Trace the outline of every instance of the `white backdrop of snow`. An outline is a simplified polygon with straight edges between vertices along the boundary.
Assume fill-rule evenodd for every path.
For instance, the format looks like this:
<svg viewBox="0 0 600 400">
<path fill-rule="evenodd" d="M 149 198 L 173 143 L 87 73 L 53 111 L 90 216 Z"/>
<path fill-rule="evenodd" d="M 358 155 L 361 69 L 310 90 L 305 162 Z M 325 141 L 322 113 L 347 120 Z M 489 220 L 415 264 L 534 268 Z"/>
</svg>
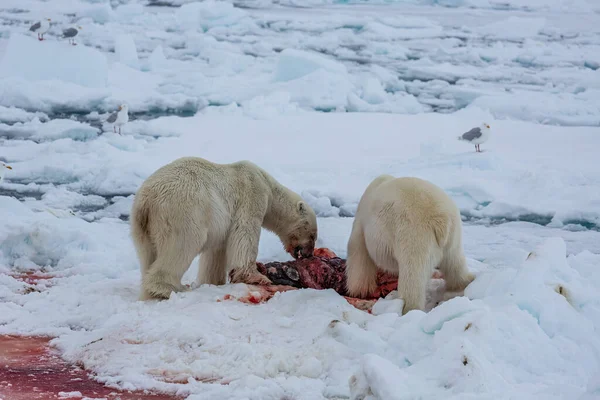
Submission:
<svg viewBox="0 0 600 400">
<path fill-rule="evenodd" d="M 20 270 L 37 270 L 41 264 L 59 277 L 41 291 L 23 294 L 28 285 L 3 275 L 0 309 L 0 333 L 48 334 L 59 336 L 52 342 L 61 349 L 68 360 L 82 363 L 96 372 L 100 381 L 127 389 L 140 388 L 166 390 L 190 395 L 189 399 L 231 398 L 277 399 L 286 394 L 298 399 L 322 399 L 336 397 L 383 399 L 428 398 L 463 398 L 468 394 L 486 399 L 511 397 L 576 398 L 585 393 L 587 382 L 599 370 L 600 340 L 595 333 L 600 324 L 597 263 L 599 256 L 586 252 L 566 258 L 566 244 L 560 237 L 545 240 L 532 235 L 518 247 L 541 243 L 530 254 L 520 249 L 520 262 L 499 269 L 470 259 L 469 263 L 479 276 L 462 297 L 449 300 L 427 314 L 417 310 L 401 318 L 396 312 L 372 316 L 353 308 L 332 291 L 305 290 L 278 295 L 265 305 L 254 306 L 233 301 L 215 302 L 226 294 L 243 297 L 246 285 L 206 286 L 159 303 L 136 303 L 139 274 L 125 224 L 108 219 L 91 225 L 77 218 L 59 219 L 48 213 L 34 213 L 16 200 L 0 196 L 5 224 L 0 231 L 0 248 L 4 260 Z M 331 248 L 341 247 L 351 227 L 350 219 L 320 220 L 321 230 Z M 261 243 L 261 253 L 272 251 L 275 259 L 284 254 L 273 235 L 264 234 Z M 480 233 L 466 229 L 467 249 L 485 241 Z M 195 275 L 195 267 L 183 278 L 189 282 Z"/>
<path fill-rule="evenodd" d="M 71 194 L 73 190 L 115 194 L 133 191 L 143 179 L 161 165 L 183 155 L 199 155 L 220 162 L 251 158 L 293 189 L 303 193 L 323 216 L 329 212 L 334 218 L 319 218 L 319 246 L 328 246 L 344 258 L 352 218 L 336 218 L 331 203 L 352 207 L 370 180 L 379 173 L 421 176 L 442 185 L 468 213 L 483 213 L 501 198 L 505 208 L 489 213 L 505 216 L 525 205 L 539 212 L 549 208 L 598 210 L 592 188 L 572 179 L 586 165 L 588 178 L 593 179 L 593 129 L 540 126 L 519 122 L 490 121 L 496 133 L 481 155 L 445 132 L 463 130 L 483 116 L 464 113 L 456 115 L 317 114 L 256 120 L 241 117 L 200 115 L 194 118 L 169 117 L 144 122 L 144 133 L 159 135 L 162 128 L 169 135 L 147 143 L 143 136 L 102 136 L 84 143 L 68 138 L 39 143 L 7 141 L 9 147 L 0 149 L 0 157 L 11 156 L 11 179 L 57 182 L 61 188 L 38 186 L 47 193 L 41 200 L 23 202 L 1 195 L 0 270 L 11 271 L 45 270 L 59 276 L 40 292 L 25 293 L 27 286 L 7 277 L 0 309 L 0 333 L 48 334 L 57 336 L 55 343 L 69 361 L 80 362 L 98 374 L 98 380 L 125 388 L 144 388 L 180 392 L 191 399 L 228 398 L 279 399 L 284 393 L 299 399 L 360 398 L 370 391 L 373 399 L 406 398 L 446 398 L 519 396 L 564 399 L 582 397 L 590 380 L 600 368 L 600 339 L 594 333 L 600 323 L 600 274 L 597 268 L 600 250 L 597 231 L 571 232 L 522 223 L 497 228 L 465 225 L 465 245 L 470 267 L 478 276 L 462 298 L 451 299 L 428 314 L 417 311 L 403 317 L 388 312 L 394 305 L 378 305 L 375 317 L 354 309 L 334 292 L 308 290 L 278 295 L 267 304 L 254 306 L 233 301 L 215 302 L 226 294 L 241 296 L 248 292 L 244 285 L 199 288 L 156 305 L 136 302 L 140 275 L 126 223 L 116 218 L 129 212 L 132 196 L 122 197 L 109 207 L 80 217 L 58 218 L 48 212 L 38 212 L 40 205 L 74 207 L 81 203 L 107 205 L 104 199 Z M 261 261 L 289 259 L 275 236 L 263 231 L 259 250 Z M 560 152 L 569 144 L 578 143 L 579 158 L 561 161 Z M 517 143 L 534 143 L 546 139 L 546 153 L 532 153 Z M 197 267 L 195 262 L 183 280 L 192 283 Z M 308 143 L 317 143 L 309 151 L 293 152 Z M 198 136 L 198 125 L 213 134 Z M 412 382 L 398 392 L 397 382 Z M 354 144 L 367 133 L 370 140 Z M 434 285 L 430 304 L 438 296 Z M 402 125 L 404 134 L 390 128 Z"/>
<path fill-rule="evenodd" d="M 144 7 L 141 3 L 115 4 L 113 10 L 107 3 L 95 4 L 57 0 L 50 12 L 37 2 L 27 3 L 33 12 L 51 14 L 54 23 L 46 41 L 39 43 L 32 37 L 26 44 L 21 34 L 11 29 L 5 37 L 15 36 L 0 44 L 0 54 L 11 73 L 0 78 L 0 104 L 40 111 L 98 109 L 108 111 L 127 99 L 131 112 L 201 109 L 207 105 L 231 105 L 220 112 L 240 113 L 236 107 L 273 93 L 288 92 L 293 108 L 361 112 L 419 113 L 439 109 L 450 111 L 468 106 L 488 110 L 497 118 L 532 120 L 540 123 L 599 126 L 599 96 L 597 26 L 593 17 L 594 2 L 579 0 L 508 2 L 506 7 L 527 7 L 535 12 L 509 14 L 491 9 L 486 1 L 445 2 L 453 8 L 426 7 L 422 4 L 441 4 L 429 1 L 393 2 L 384 6 L 373 6 L 374 2 L 361 2 L 351 7 L 320 2 L 317 8 L 296 8 L 292 11 L 278 8 L 240 9 L 227 2 L 188 2 L 181 8 L 171 9 Z M 61 26 L 71 22 L 61 12 L 76 12 L 85 28 L 79 35 L 82 46 L 62 46 L 55 42 Z M 145 72 L 123 89 L 121 79 L 115 79 L 121 63 Z M 82 50 L 98 55 L 91 45 L 107 53 L 108 62 L 87 62 L 82 69 Z M 67 86 L 59 82 L 91 83 L 86 70 L 104 90 Z M 5 13 L 10 18 L 27 21 L 23 15 Z M 256 111 L 242 108 L 241 113 L 254 117 Z M 21 7 L 17 0 L 7 0 L 7 6 Z M 51 64 L 35 61 L 53 55 Z M 128 99 L 125 93 L 139 92 Z M 15 54 L 15 47 L 25 50 Z M 539 94 L 547 98 L 539 102 Z"/>
<path fill-rule="evenodd" d="M 46 81 L 58 80 L 92 88 L 101 88 L 107 86 L 107 63 L 105 55 L 94 49 L 83 46 L 71 46 L 65 41 L 61 42 L 49 41 L 40 42 L 34 39 L 15 33 L 10 38 L 4 54 L 0 62 L 0 74 L 1 78 L 12 77 L 22 78 L 31 81 Z"/>
</svg>

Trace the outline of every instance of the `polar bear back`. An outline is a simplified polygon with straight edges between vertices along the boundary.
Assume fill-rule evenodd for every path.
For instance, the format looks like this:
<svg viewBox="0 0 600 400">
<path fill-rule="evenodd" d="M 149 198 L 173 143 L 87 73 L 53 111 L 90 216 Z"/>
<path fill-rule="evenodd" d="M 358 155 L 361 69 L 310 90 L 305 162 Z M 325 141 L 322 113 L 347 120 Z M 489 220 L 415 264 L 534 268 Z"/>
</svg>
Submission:
<svg viewBox="0 0 600 400">
<path fill-rule="evenodd" d="M 451 198 L 439 187 L 427 181 L 412 177 L 404 177 L 398 178 L 388 175 L 382 175 L 375 179 L 366 189 L 357 210 L 357 218 L 367 220 L 361 221 L 366 230 L 370 226 L 394 232 L 394 236 L 399 235 L 417 234 L 417 231 L 425 230 L 434 232 L 438 245 L 442 248 L 446 246 L 450 235 L 460 223 L 460 212 Z"/>
<path fill-rule="evenodd" d="M 267 210 L 273 187 L 280 185 L 258 166 L 248 161 L 241 161 L 229 164 L 219 164 L 197 157 L 185 157 L 176 160 L 160 168 L 145 181 L 137 192 L 134 200 L 138 205 L 134 209 L 147 209 L 152 218 L 149 228 L 150 232 L 165 232 L 164 227 L 189 227 L 191 223 L 210 227 L 211 238 L 216 241 L 222 239 L 231 225 L 232 220 L 242 203 L 252 209 Z M 264 218 L 259 215 L 253 217 Z"/>
</svg>

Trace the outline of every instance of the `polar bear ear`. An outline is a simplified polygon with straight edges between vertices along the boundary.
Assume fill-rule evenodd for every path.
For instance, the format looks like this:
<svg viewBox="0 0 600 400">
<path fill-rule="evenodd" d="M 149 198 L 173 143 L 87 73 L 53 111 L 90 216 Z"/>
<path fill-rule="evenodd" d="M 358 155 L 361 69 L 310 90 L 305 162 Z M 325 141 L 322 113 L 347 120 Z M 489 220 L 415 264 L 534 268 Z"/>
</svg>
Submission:
<svg viewBox="0 0 600 400">
<path fill-rule="evenodd" d="M 305 215 L 307 210 L 307 206 L 305 202 L 303 201 L 299 201 L 297 204 L 297 209 L 300 215 Z"/>
</svg>

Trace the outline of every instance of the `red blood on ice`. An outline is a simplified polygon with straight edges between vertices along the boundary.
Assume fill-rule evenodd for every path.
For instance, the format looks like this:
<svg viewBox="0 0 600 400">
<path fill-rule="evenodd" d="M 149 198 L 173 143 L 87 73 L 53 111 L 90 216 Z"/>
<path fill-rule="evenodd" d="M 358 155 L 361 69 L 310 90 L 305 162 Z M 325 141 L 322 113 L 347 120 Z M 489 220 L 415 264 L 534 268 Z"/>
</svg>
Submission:
<svg viewBox="0 0 600 400">
<path fill-rule="evenodd" d="M 374 293 L 367 299 L 352 298 L 347 296 L 345 284 L 345 272 L 346 260 L 340 258 L 332 251 L 326 248 L 319 248 L 314 251 L 314 257 L 284 262 L 257 263 L 258 272 L 269 278 L 273 284 L 268 286 L 262 286 L 250 285 L 250 294 L 237 300 L 242 302 L 254 304 L 268 301 L 275 293 L 303 288 L 322 289 L 332 289 L 344 297 L 352 305 L 359 309 L 369 311 L 378 298 L 385 297 L 392 291 L 397 289 L 397 276 L 381 271 L 377 272 L 377 287 Z M 438 279 L 442 277 L 440 272 L 436 270 L 431 278 Z M 232 299 L 231 295 L 226 295 L 227 299 Z"/>
<path fill-rule="evenodd" d="M 171 395 L 147 393 L 143 391 L 130 392 L 113 389 L 91 379 L 88 371 L 67 363 L 60 358 L 57 352 L 52 350 L 48 344 L 50 337 L 0 336 L 0 399 L 9 400 L 46 400 L 67 398 L 66 393 L 80 392 L 81 396 L 68 398 L 73 399 L 80 399 L 86 397 L 91 399 L 126 400 L 172 400 L 182 398 Z"/>
<path fill-rule="evenodd" d="M 37 271 L 33 272 L 28 272 L 12 275 L 14 278 L 22 281 L 28 284 L 35 285 L 41 281 L 48 280 L 54 278 L 54 276 Z"/>
</svg>

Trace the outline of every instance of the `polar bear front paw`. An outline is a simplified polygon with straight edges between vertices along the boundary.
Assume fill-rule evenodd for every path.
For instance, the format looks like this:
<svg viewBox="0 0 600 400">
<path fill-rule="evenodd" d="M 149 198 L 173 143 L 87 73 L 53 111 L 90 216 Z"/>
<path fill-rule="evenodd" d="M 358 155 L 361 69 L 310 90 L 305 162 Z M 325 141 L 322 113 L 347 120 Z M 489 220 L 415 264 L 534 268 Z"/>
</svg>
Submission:
<svg viewBox="0 0 600 400">
<path fill-rule="evenodd" d="M 273 284 L 271 280 L 257 271 L 246 271 L 242 269 L 237 270 L 233 270 L 230 278 L 231 283 L 242 283 L 256 285 L 262 285 L 264 286 Z"/>
</svg>

